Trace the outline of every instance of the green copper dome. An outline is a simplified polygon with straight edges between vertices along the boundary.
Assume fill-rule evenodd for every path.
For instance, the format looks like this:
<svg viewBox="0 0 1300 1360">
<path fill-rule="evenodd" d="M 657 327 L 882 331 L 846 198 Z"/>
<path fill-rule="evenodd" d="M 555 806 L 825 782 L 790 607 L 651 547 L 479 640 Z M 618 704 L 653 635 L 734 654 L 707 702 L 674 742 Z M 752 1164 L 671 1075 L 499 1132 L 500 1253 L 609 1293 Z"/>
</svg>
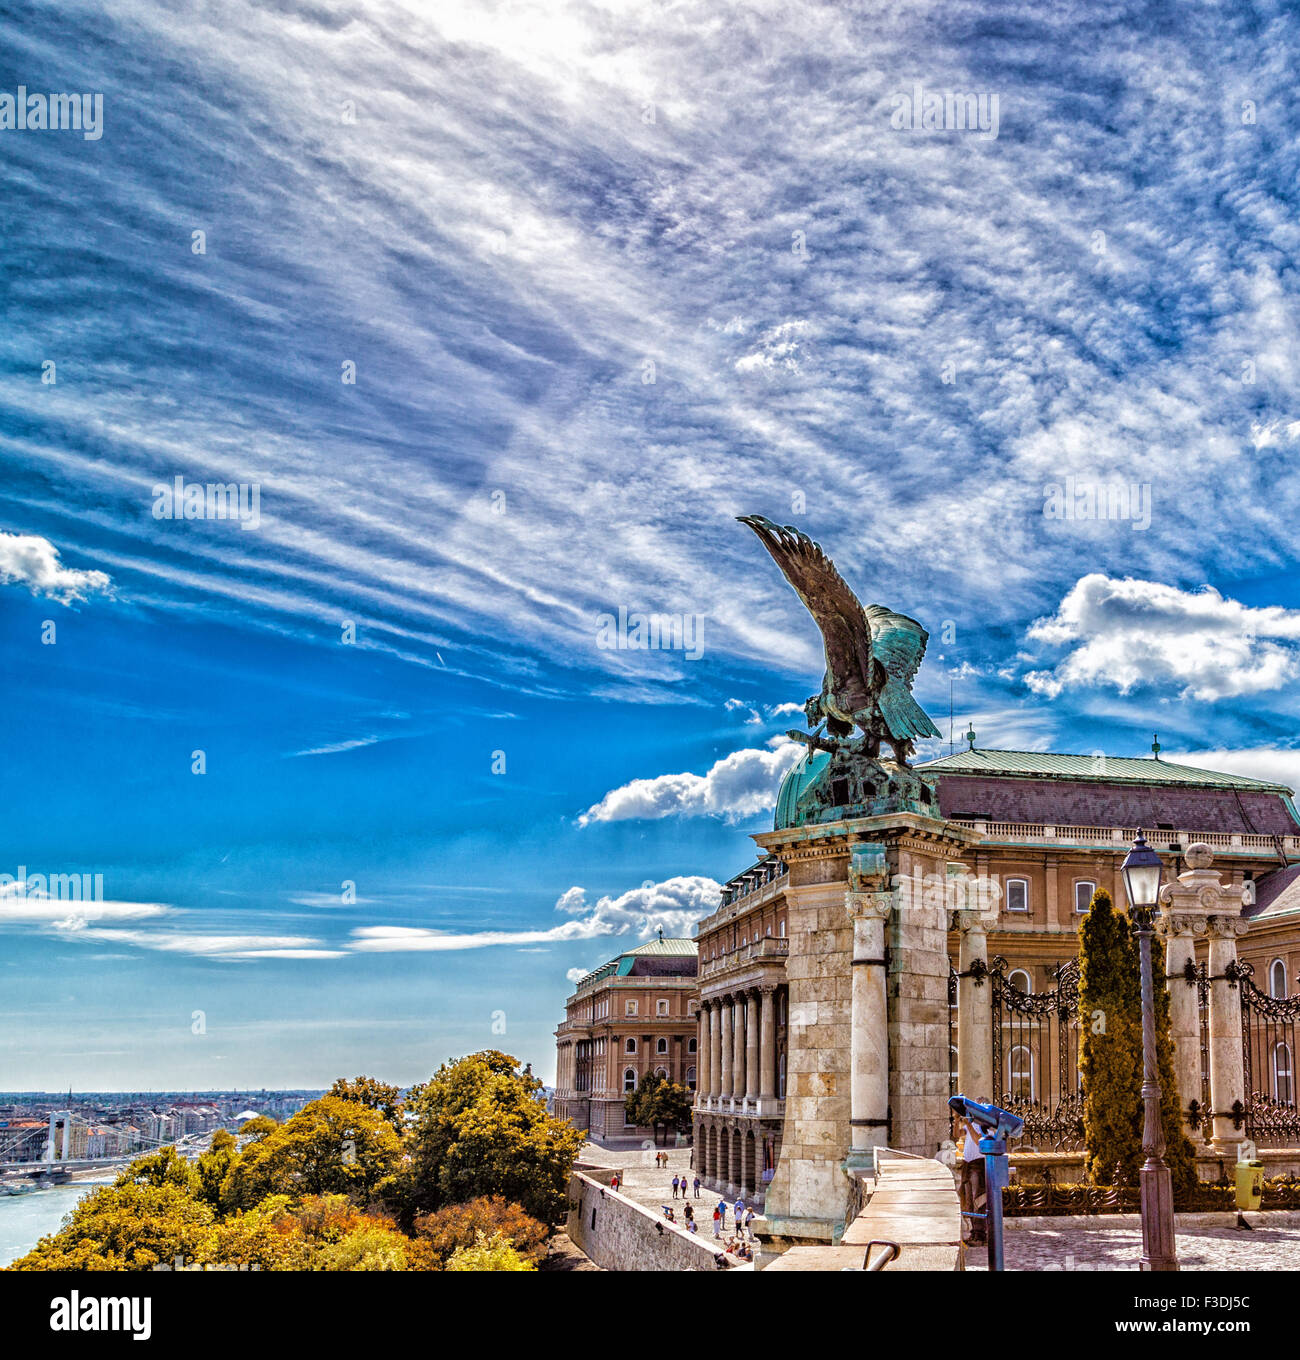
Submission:
<svg viewBox="0 0 1300 1360">
<path fill-rule="evenodd" d="M 807 751 L 783 777 L 778 792 L 774 822 L 774 830 L 786 829 L 800 824 L 797 809 L 798 800 L 825 769 L 830 757 L 826 751 Z"/>
</svg>

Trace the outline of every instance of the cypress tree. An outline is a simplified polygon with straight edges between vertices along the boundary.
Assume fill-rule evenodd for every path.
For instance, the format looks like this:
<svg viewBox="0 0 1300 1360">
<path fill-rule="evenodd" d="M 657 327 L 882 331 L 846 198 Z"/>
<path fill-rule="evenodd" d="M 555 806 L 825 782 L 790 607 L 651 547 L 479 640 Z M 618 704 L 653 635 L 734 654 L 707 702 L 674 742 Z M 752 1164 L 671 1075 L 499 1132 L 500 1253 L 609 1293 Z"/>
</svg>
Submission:
<svg viewBox="0 0 1300 1360">
<path fill-rule="evenodd" d="M 1113 1184 L 1117 1167 L 1124 1182 L 1136 1185 L 1143 1158 L 1141 1149 L 1144 1112 L 1141 1096 L 1143 1070 L 1139 949 L 1127 916 L 1115 910 L 1110 894 L 1099 887 L 1079 928 L 1081 1052 L 1080 1069 L 1084 1092 L 1084 1127 L 1087 1177 L 1093 1184 Z M 1196 1183 L 1194 1151 L 1184 1129 L 1174 1073 L 1169 1000 L 1160 945 L 1153 940 L 1153 967 L 1158 1075 L 1161 1087 L 1161 1119 L 1175 1197 L 1183 1198 Z"/>
<path fill-rule="evenodd" d="M 1142 1106 L 1140 1096 L 1141 1068 L 1140 986 L 1135 945 L 1125 915 L 1115 911 L 1110 893 L 1098 887 L 1079 929 L 1080 1009 L 1081 1038 L 1080 1069 L 1083 1090 L 1086 1179 L 1095 1184 L 1113 1185 L 1117 1166 L 1121 1179 L 1135 1185 L 1140 1164 Z"/>
</svg>

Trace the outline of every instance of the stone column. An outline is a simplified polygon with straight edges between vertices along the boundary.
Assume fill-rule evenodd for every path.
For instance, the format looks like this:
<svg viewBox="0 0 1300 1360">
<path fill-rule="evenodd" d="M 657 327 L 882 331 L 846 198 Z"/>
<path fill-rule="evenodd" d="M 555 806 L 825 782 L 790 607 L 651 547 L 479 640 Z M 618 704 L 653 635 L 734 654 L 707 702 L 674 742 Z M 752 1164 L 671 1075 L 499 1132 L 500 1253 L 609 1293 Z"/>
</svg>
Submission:
<svg viewBox="0 0 1300 1360">
<path fill-rule="evenodd" d="M 1204 917 L 1183 913 L 1163 915 L 1157 926 L 1166 943 L 1165 967 L 1170 1007 L 1170 1032 L 1173 1048 L 1173 1063 L 1180 1108 L 1188 1137 L 1198 1142 L 1208 1137 L 1211 1131 L 1208 1112 L 1202 1109 L 1203 1095 L 1199 1000 L 1195 971 L 1195 943 L 1197 935 L 1206 933 Z M 1193 1127 L 1191 1119 L 1193 1109 L 1197 1116 L 1197 1126 Z"/>
<path fill-rule="evenodd" d="M 711 1091 L 710 1064 L 711 1060 L 710 1031 L 711 1016 L 709 1004 L 702 1001 L 699 1013 L 699 1024 L 697 1044 L 697 1089 L 696 1104 L 702 1107 L 706 1104 Z"/>
<path fill-rule="evenodd" d="M 765 1113 L 770 1103 L 776 1101 L 776 988 L 770 984 L 760 987 L 761 1011 L 760 1085 L 759 1094 L 761 1103 Z"/>
<path fill-rule="evenodd" d="M 850 890 L 846 896 L 846 907 L 853 926 L 850 1026 L 850 1167 L 873 1165 L 873 1148 L 888 1145 L 889 1111 L 889 1076 L 887 966 L 885 955 L 885 925 L 893 909 L 894 897 L 891 891 L 864 892 Z"/>
<path fill-rule="evenodd" d="M 1213 1143 L 1216 1150 L 1235 1158 L 1237 1146 L 1245 1137 L 1244 1126 L 1234 1126 L 1233 1111 L 1236 1105 L 1240 1117 L 1244 1115 L 1245 1091 L 1240 996 L 1240 987 L 1234 976 L 1237 962 L 1237 936 L 1246 930 L 1246 924 L 1239 916 L 1216 915 L 1208 917 L 1210 992 L 1210 1077 L 1213 1114 Z"/>
<path fill-rule="evenodd" d="M 980 1101 L 991 1101 L 993 1095 L 991 1025 L 991 985 L 985 975 L 987 968 L 987 919 L 983 912 L 972 908 L 955 912 L 960 934 L 958 996 L 958 1085 L 960 1093 Z"/>
<path fill-rule="evenodd" d="M 743 993 L 737 993 L 733 997 L 732 1039 L 733 1037 L 732 1085 L 729 1093 L 734 1100 L 742 1100 L 745 1093 L 745 1006 Z"/>
<path fill-rule="evenodd" d="M 756 1100 L 759 1094 L 759 995 L 757 990 L 751 989 L 746 993 L 747 1005 L 746 1028 L 746 1076 L 744 1093 L 747 1100 Z"/>
<path fill-rule="evenodd" d="M 722 998 L 719 1004 L 720 1027 L 719 1032 L 719 1056 L 720 1084 L 717 1094 L 720 1101 L 730 1098 L 732 1091 L 732 1064 L 733 1050 L 731 1029 L 732 1023 L 732 1000 L 729 996 Z"/>
</svg>

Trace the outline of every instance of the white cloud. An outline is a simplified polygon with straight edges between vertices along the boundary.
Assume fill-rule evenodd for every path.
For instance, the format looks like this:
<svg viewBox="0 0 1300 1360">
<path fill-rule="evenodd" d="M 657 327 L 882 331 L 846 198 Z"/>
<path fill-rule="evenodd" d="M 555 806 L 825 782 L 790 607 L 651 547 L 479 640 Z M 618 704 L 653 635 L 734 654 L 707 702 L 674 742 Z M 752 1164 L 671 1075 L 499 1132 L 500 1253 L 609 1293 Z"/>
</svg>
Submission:
<svg viewBox="0 0 1300 1360">
<path fill-rule="evenodd" d="M 1071 649 L 1051 670 L 1031 671 L 1024 677 L 1030 688 L 1051 698 L 1074 686 L 1110 686 L 1125 694 L 1137 685 L 1176 686 L 1182 695 L 1206 701 L 1276 690 L 1300 673 L 1300 654 L 1294 645 L 1300 638 L 1300 611 L 1278 607 L 1254 608 L 1224 596 L 1210 586 L 1192 592 L 1157 582 L 1128 577 L 1118 580 L 1096 572 L 1080 578 L 1052 616 L 1037 619 L 1027 633 L 1033 641 Z"/>
<path fill-rule="evenodd" d="M 767 749 L 745 748 L 720 759 L 703 775 L 685 772 L 638 779 L 610 791 L 579 818 L 579 825 L 634 819 L 656 819 L 672 816 L 721 816 L 737 818 L 760 813 L 774 806 L 780 779 L 805 751 L 804 747 L 784 737 L 774 737 Z"/>
<path fill-rule="evenodd" d="M 0 584 L 18 584 L 27 586 L 33 595 L 49 597 L 67 605 L 92 593 L 110 591 L 110 578 L 103 571 L 72 569 L 61 564 L 59 551 L 48 539 L 35 535 L 24 535 L 0 532 Z"/>
<path fill-rule="evenodd" d="M 114 944 L 123 944 L 166 953 L 179 953 L 210 958 L 218 961 L 269 958 L 341 958 L 346 951 L 320 948 L 321 942 L 311 937 L 250 934 L 220 934 L 180 930 L 160 931 L 83 927 L 73 932 L 78 939 L 92 939 Z"/>
<path fill-rule="evenodd" d="M 565 975 L 568 982 L 572 984 L 578 983 L 590 971 L 575 967 L 568 970 Z"/>
<path fill-rule="evenodd" d="M 709 877 L 683 875 L 656 883 L 650 882 L 615 897 L 603 896 L 590 905 L 583 887 L 571 887 L 557 900 L 555 909 L 573 918 L 561 925 L 541 930 L 460 932 L 421 928 L 385 926 L 363 927 L 353 930 L 352 948 L 367 952 L 447 952 L 504 945 L 537 944 L 631 934 L 638 938 L 648 938 L 661 928 L 666 936 L 690 937 L 698 920 L 716 910 L 721 886 Z"/>
<path fill-rule="evenodd" d="M 1172 763 L 1183 764 L 1196 768 L 1239 775 L 1285 785 L 1293 790 L 1300 790 L 1300 750 L 1263 747 L 1255 748 L 1191 750 L 1186 752 L 1162 751 L 1162 759 Z"/>
</svg>

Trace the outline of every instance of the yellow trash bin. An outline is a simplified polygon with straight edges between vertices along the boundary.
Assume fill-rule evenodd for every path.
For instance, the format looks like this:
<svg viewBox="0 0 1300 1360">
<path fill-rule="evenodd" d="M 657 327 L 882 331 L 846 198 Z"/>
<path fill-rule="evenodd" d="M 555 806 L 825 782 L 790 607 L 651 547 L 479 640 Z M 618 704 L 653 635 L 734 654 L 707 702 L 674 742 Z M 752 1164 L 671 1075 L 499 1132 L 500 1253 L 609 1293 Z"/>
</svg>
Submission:
<svg viewBox="0 0 1300 1360">
<path fill-rule="evenodd" d="M 1258 1210 L 1261 1202 L 1263 1183 L 1263 1162 L 1256 1160 L 1237 1162 L 1235 1169 L 1235 1190 L 1236 1206 L 1239 1211 Z"/>
</svg>

